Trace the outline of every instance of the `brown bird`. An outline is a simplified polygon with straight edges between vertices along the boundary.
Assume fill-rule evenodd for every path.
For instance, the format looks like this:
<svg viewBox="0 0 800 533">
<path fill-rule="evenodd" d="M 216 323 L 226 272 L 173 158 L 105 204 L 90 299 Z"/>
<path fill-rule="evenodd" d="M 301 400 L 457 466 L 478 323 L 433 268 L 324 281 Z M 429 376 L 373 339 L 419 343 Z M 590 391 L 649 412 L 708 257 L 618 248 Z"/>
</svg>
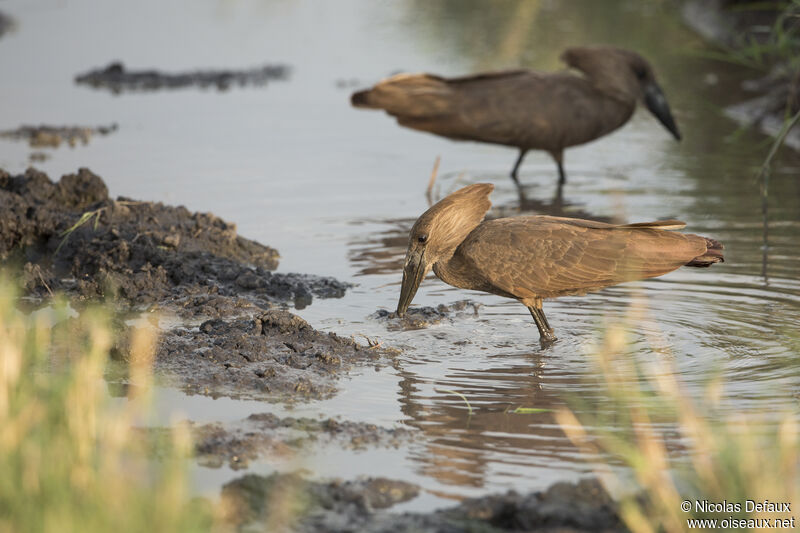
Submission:
<svg viewBox="0 0 800 533">
<path fill-rule="evenodd" d="M 355 107 L 382 109 L 396 118 L 400 125 L 457 140 L 470 140 L 518 147 L 519 155 L 510 175 L 519 188 L 518 171 L 527 150 L 546 150 L 558 165 L 559 186 L 567 180 L 563 166 L 563 149 L 583 144 L 615 131 L 629 120 L 640 99 L 677 140 L 681 138 L 668 104 L 648 62 L 634 51 L 607 47 L 570 47 L 561 55 L 562 61 L 582 74 L 567 71 L 551 73 L 515 70 L 484 73 L 464 77 L 448 78 L 430 74 L 398 74 L 380 82 L 372 88 L 354 93 L 350 100 Z"/>
<path fill-rule="evenodd" d="M 411 229 L 404 267 L 397 315 L 403 317 L 420 284 L 431 268 L 442 281 L 456 287 L 486 292 L 518 300 L 530 310 L 543 343 L 556 340 L 542 308 L 542 299 L 584 293 L 624 282 L 659 276 L 683 266 L 706 267 L 723 260 L 721 243 L 702 236 L 665 231 L 683 228 L 685 223 L 674 220 L 617 225 L 587 220 L 547 216 L 524 216 L 482 221 L 491 204 L 488 197 L 495 187 L 491 184 L 481 183 L 465 187 L 447 196 L 422 214 Z"/>
</svg>

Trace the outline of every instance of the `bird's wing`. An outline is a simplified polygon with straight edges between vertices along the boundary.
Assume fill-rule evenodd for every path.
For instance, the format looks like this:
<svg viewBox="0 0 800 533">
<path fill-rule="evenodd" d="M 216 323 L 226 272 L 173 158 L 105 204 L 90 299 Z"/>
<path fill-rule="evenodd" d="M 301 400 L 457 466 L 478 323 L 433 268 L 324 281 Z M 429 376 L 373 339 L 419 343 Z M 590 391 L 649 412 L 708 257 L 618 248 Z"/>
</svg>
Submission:
<svg viewBox="0 0 800 533">
<path fill-rule="evenodd" d="M 443 77 L 432 75 L 428 75 L 439 79 L 449 84 L 455 85 L 490 80 L 506 80 L 523 76 L 528 75 L 532 72 L 524 69 L 509 69 L 511 70 L 506 70 L 487 72 L 457 77 Z"/>
<path fill-rule="evenodd" d="M 455 252 L 490 284 L 502 291 L 523 299 L 579 293 L 627 281 L 662 275 L 682 266 L 706 251 L 705 239 L 697 236 L 664 231 L 661 227 L 673 228 L 682 223 L 675 221 L 654 222 L 637 225 L 613 225 L 590 221 L 541 216 L 500 219 L 484 222 L 471 233 Z"/>
<path fill-rule="evenodd" d="M 526 72 L 509 78 L 480 79 L 451 86 L 460 95 L 457 118 L 460 129 L 464 138 L 527 148 L 541 149 L 557 152 L 565 147 L 586 142 L 611 131 L 625 122 L 635 108 L 635 102 L 623 103 L 610 100 L 598 92 L 588 79 L 569 73 L 546 73 Z"/>
</svg>

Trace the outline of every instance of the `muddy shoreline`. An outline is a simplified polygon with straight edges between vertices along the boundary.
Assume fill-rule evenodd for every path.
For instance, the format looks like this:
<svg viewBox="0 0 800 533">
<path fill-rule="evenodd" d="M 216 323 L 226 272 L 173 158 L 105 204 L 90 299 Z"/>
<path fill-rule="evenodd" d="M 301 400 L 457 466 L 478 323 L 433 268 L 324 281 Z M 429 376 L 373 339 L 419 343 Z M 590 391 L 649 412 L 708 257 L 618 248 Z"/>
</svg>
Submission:
<svg viewBox="0 0 800 533">
<path fill-rule="evenodd" d="M 235 226 L 209 213 L 193 213 L 185 208 L 121 198 L 112 199 L 102 179 L 85 168 L 54 181 L 34 168 L 16 177 L 0 170 L 0 260 L 14 271 L 26 297 L 44 303 L 56 292 L 66 294 L 78 308 L 88 302 L 103 301 L 122 313 L 151 313 L 175 316 L 179 325 L 162 330 L 155 358 L 155 370 L 173 384 L 192 393 L 279 401 L 284 403 L 329 397 L 335 393 L 337 380 L 357 364 L 391 364 L 390 351 L 331 334 L 319 332 L 287 310 L 291 306 L 302 309 L 316 298 L 341 298 L 350 285 L 328 277 L 276 272 L 280 255 L 274 249 L 238 235 Z M 119 319 L 119 340 L 112 354 L 120 360 L 128 357 L 127 340 L 133 327 Z"/>
</svg>

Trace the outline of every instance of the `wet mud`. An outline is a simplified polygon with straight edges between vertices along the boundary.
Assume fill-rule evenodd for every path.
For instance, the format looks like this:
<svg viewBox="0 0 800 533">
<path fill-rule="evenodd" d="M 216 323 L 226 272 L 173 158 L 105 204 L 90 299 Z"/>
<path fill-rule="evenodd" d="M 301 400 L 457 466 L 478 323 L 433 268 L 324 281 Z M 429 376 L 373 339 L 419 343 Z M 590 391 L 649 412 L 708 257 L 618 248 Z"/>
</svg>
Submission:
<svg viewBox="0 0 800 533">
<path fill-rule="evenodd" d="M 412 499 L 420 492 L 419 487 L 408 483 L 378 478 L 346 482 L 337 481 L 322 483 L 307 481 L 296 474 L 276 474 L 269 476 L 247 475 L 223 486 L 222 498 L 228 513 L 228 520 L 243 529 L 262 524 L 302 533 L 312 532 L 356 531 L 374 533 L 418 532 L 423 533 L 467 531 L 495 532 L 554 531 L 626 531 L 619 518 L 616 505 L 597 480 L 585 480 L 578 483 L 558 483 L 543 492 L 534 492 L 524 495 L 513 492 L 466 500 L 457 506 L 429 513 L 393 513 L 384 509 Z M 277 524 L 273 523 L 280 512 L 283 517 L 295 515 L 295 520 Z"/>
<path fill-rule="evenodd" d="M 264 457 L 277 456 L 288 456 L 312 444 L 316 445 L 333 444 L 340 448 L 358 450 L 369 448 L 396 448 L 412 440 L 415 431 L 404 428 L 386 428 L 370 424 L 339 420 L 331 418 L 322 420 L 309 418 L 280 417 L 271 413 L 258 413 L 233 423 L 212 423 L 192 427 L 192 433 L 198 462 L 204 466 L 214 468 L 226 465 L 235 470 L 247 468 L 250 462 Z"/>
<path fill-rule="evenodd" d="M 156 70 L 129 70 L 120 62 L 114 62 L 105 67 L 88 71 L 75 77 L 75 83 L 89 86 L 96 89 L 106 89 L 116 94 L 126 91 L 152 91 L 168 89 L 178 89 L 190 87 L 213 88 L 223 91 L 235 86 L 241 87 L 250 86 L 263 86 L 273 81 L 286 81 L 290 76 L 290 67 L 281 64 L 267 65 L 250 69 L 232 70 L 228 69 L 212 70 L 200 70 L 188 72 L 169 73 Z"/>
<path fill-rule="evenodd" d="M 117 123 L 106 126 L 91 127 L 77 126 L 52 126 L 48 125 L 32 126 L 23 125 L 13 130 L 0 131 L 0 138 L 27 142 L 31 148 L 57 148 L 63 144 L 74 147 L 79 144 L 87 146 L 94 135 L 109 135 L 118 129 Z"/>
<path fill-rule="evenodd" d="M 390 353 L 385 349 L 315 330 L 302 319 L 283 309 L 291 304 L 300 309 L 315 298 L 342 298 L 349 285 L 330 278 L 300 274 L 271 272 L 278 266 L 278 251 L 238 235 L 235 226 L 209 213 L 193 213 L 185 208 L 121 198 L 112 200 L 103 179 L 84 168 L 55 182 L 33 168 L 16 177 L 0 170 L 0 262 L 17 275 L 26 296 L 45 303 L 54 292 L 64 292 L 78 308 L 83 301 L 106 301 L 127 312 L 144 310 L 176 316 L 185 323 L 162 332 L 156 352 L 155 369 L 166 378 L 191 393 L 266 399 L 285 402 L 329 397 L 335 393 L 337 379 L 357 363 L 377 364 Z M 128 341 L 133 328 L 120 321 L 119 337 L 112 356 L 123 360 L 129 358 Z"/>
<path fill-rule="evenodd" d="M 379 347 L 363 346 L 352 339 L 315 330 L 301 318 L 282 309 L 272 309 L 250 316 L 232 319 L 215 318 L 204 322 L 197 328 L 175 328 L 163 334 L 156 354 L 155 367 L 161 374 L 177 378 L 179 384 L 186 392 L 246 399 L 258 399 L 287 403 L 332 397 L 336 393 L 338 380 L 357 364 L 381 365 L 388 362 L 387 351 Z M 215 305 L 206 301 L 200 305 Z"/>
<path fill-rule="evenodd" d="M 472 317 L 478 317 L 481 304 L 468 300 L 460 300 L 449 305 L 441 304 L 437 306 L 410 307 L 403 317 L 398 317 L 396 312 L 380 309 L 369 317 L 386 324 L 387 329 L 392 331 L 424 329 L 442 323 L 452 323 L 455 319 L 467 316 Z"/>
</svg>

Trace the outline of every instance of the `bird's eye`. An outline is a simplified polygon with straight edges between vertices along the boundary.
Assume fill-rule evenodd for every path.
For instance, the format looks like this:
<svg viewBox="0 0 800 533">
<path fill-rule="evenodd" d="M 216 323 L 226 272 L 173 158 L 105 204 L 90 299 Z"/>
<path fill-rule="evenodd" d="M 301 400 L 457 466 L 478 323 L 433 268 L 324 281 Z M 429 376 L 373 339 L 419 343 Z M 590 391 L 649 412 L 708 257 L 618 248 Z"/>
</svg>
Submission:
<svg viewBox="0 0 800 533">
<path fill-rule="evenodd" d="M 417 239 L 419 243 L 425 243 L 427 240 L 428 236 L 426 235 L 419 235 Z"/>
<path fill-rule="evenodd" d="M 643 66 L 639 65 L 633 67 L 633 69 L 636 76 L 639 80 L 644 80 L 647 76 L 647 70 Z"/>
</svg>

